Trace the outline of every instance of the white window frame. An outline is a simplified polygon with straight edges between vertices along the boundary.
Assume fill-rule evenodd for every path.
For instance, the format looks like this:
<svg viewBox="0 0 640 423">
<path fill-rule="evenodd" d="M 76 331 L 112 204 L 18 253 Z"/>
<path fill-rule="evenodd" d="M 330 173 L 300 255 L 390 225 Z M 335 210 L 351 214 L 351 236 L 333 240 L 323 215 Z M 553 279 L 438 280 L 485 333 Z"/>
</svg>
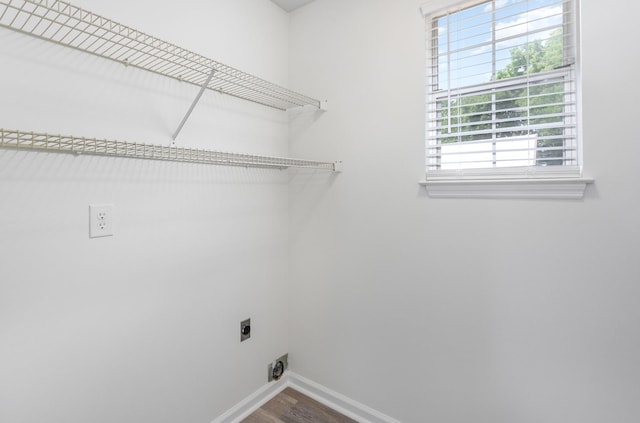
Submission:
<svg viewBox="0 0 640 423">
<path fill-rule="evenodd" d="M 439 170 L 435 172 L 427 170 L 425 180 L 420 182 L 426 189 L 430 197 L 443 198 L 539 198 L 562 199 L 582 199 L 588 184 L 593 183 L 593 179 L 584 177 L 582 171 L 582 148 L 578 149 L 578 166 L 549 166 L 545 167 L 533 166 L 522 168 L 467 169 L 447 171 Z M 448 0 L 432 0 L 422 4 L 421 11 L 426 23 L 427 53 L 426 63 L 427 75 L 427 91 L 431 77 L 429 71 L 431 61 L 430 53 L 431 16 L 435 14 L 451 13 L 482 3 L 488 0 L 468 0 L 464 1 Z M 577 144 L 581 147 L 580 102 L 581 91 L 580 74 L 579 11 L 579 0 L 574 0 L 574 8 L 575 24 L 572 29 L 575 40 L 575 79 L 577 103 L 576 118 Z M 433 93 L 427 92 L 425 98 L 428 106 L 429 98 Z M 425 128 L 426 137 L 430 128 Z M 426 145 L 427 152 L 431 146 Z"/>
</svg>

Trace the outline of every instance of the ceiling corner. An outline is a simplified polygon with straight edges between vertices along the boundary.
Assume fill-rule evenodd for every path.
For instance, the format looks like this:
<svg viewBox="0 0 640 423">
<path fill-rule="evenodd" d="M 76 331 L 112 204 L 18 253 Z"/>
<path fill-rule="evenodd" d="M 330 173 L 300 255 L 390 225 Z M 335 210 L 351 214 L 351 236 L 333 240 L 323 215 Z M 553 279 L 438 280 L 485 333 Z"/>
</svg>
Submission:
<svg viewBox="0 0 640 423">
<path fill-rule="evenodd" d="M 287 12 L 291 12 L 315 0 L 270 0 L 275 4 Z"/>
</svg>

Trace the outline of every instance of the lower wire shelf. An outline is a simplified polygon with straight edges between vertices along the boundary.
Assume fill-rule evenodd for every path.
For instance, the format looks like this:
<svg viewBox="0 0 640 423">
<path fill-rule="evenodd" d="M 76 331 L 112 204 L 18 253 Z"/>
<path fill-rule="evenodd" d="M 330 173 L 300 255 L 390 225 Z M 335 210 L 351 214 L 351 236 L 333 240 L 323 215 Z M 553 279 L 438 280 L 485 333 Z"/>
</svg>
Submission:
<svg viewBox="0 0 640 423">
<path fill-rule="evenodd" d="M 52 134 L 0 129 L 0 147 L 8 148 L 79 154 L 172 161 L 218 165 L 283 169 L 292 168 L 301 168 L 322 169 L 337 172 L 341 171 L 341 162 L 327 162 L 238 153 L 225 152 L 213 150 L 130 142 Z"/>
</svg>

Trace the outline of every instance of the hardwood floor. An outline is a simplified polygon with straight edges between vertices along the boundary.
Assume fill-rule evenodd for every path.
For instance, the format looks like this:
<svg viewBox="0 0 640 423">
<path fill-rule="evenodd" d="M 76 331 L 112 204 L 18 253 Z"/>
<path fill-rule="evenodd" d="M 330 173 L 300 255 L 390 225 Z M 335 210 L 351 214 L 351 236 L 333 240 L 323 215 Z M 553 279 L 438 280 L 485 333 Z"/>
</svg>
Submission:
<svg viewBox="0 0 640 423">
<path fill-rule="evenodd" d="M 286 388 L 252 414 L 242 421 L 242 423 L 357 423 L 356 421 L 345 416 L 291 388 Z"/>
</svg>

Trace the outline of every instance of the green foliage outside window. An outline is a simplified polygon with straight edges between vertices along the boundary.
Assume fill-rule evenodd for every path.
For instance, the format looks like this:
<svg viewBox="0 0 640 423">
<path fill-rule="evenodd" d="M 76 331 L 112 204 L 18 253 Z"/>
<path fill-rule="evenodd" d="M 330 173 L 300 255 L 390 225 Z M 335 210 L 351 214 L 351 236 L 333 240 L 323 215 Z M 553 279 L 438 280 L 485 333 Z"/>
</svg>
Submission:
<svg viewBox="0 0 640 423">
<path fill-rule="evenodd" d="M 562 165 L 564 138 L 563 120 L 562 113 L 564 108 L 565 84 L 561 78 L 550 79 L 529 83 L 516 83 L 512 86 L 438 101 L 437 106 L 440 118 L 439 139 L 441 143 L 487 140 L 526 135 L 536 135 L 538 142 L 537 165 Z M 563 34 L 561 29 L 556 29 L 546 41 L 535 41 L 520 47 L 513 48 L 510 52 L 511 60 L 509 64 L 495 75 L 495 80 L 505 80 L 553 70 L 563 66 Z"/>
</svg>

